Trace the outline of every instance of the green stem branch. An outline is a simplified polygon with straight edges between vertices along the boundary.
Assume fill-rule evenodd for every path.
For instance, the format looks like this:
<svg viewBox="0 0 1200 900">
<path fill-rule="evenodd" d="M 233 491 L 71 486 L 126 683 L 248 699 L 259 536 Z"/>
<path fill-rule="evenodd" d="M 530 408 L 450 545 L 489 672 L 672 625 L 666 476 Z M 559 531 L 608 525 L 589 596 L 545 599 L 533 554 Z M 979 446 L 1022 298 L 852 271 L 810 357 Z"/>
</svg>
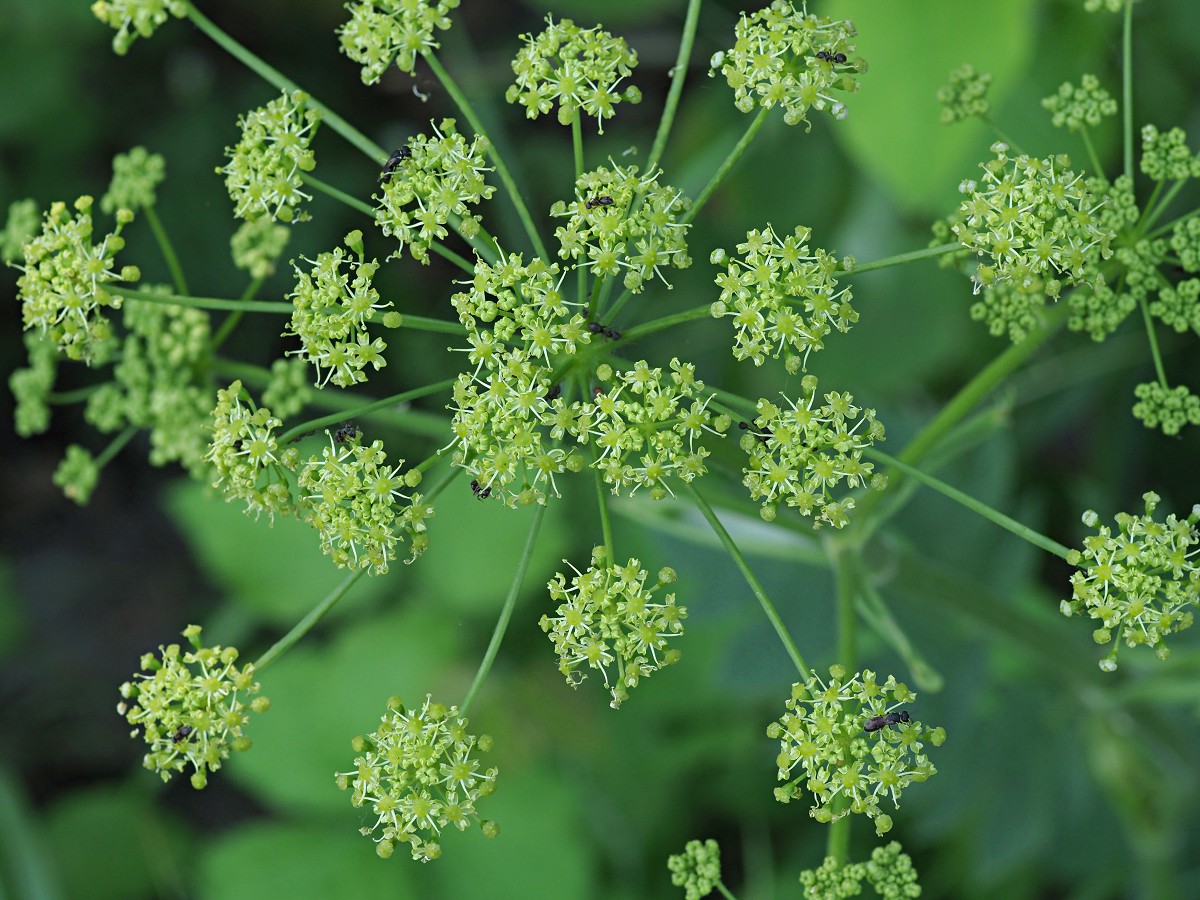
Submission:
<svg viewBox="0 0 1200 900">
<path fill-rule="evenodd" d="M 661 159 L 671 130 L 688 69 L 695 36 L 697 30 L 701 0 L 689 0 L 680 46 L 675 64 L 670 74 L 671 83 L 646 168 L 647 173 L 651 172 Z"/>
<path fill-rule="evenodd" d="M 281 434 L 276 442 L 281 446 L 300 436 L 343 421 L 347 417 L 367 416 L 372 412 L 389 408 L 416 399 L 443 391 L 451 389 L 458 379 L 454 378 L 421 387 L 322 417 L 298 425 Z"/>
<path fill-rule="evenodd" d="M 165 228 L 153 207 L 149 206 L 143 209 L 144 214 L 171 274 L 176 293 L 185 294 L 189 293 L 186 279 L 177 255 L 170 240 Z"/>
<path fill-rule="evenodd" d="M 765 122 L 770 112 L 769 108 L 764 107 L 752 121 L 741 138 L 724 160 L 688 211 L 681 218 L 681 224 L 690 223 L 709 199 L 743 154 Z"/>
<path fill-rule="evenodd" d="M 293 310 L 293 303 L 283 301 L 261 301 L 164 295 L 151 292 L 111 285 L 106 285 L 107 292 L 125 298 L 160 304 L 215 310 L 239 310 L 258 313 L 285 313 L 290 314 Z"/>
<path fill-rule="evenodd" d="M 895 255 L 855 265 L 853 269 L 845 272 L 846 277 L 852 277 L 862 273 L 908 263 L 919 260 L 940 256 L 963 248 L 956 241 L 937 246 Z"/>
<path fill-rule="evenodd" d="M 256 672 L 260 672 L 286 652 L 308 632 L 348 593 L 351 588 L 366 572 L 365 568 L 350 573 L 296 625 L 265 652 L 253 664 Z"/>
</svg>

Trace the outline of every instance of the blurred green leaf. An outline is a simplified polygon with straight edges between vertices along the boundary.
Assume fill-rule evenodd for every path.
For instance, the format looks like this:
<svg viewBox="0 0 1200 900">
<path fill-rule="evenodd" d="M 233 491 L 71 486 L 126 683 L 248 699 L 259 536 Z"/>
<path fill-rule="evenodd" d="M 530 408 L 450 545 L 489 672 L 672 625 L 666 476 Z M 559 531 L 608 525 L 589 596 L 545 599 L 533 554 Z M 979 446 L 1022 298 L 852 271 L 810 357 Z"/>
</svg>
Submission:
<svg viewBox="0 0 1200 900">
<path fill-rule="evenodd" d="M 59 875 L 50 865 L 50 857 L 43 843 L 39 822 L 31 815 L 20 787 L 11 777 L 7 769 L 0 766 L 0 898 L 9 894 L 21 900 L 56 900 L 63 895 Z"/>
</svg>

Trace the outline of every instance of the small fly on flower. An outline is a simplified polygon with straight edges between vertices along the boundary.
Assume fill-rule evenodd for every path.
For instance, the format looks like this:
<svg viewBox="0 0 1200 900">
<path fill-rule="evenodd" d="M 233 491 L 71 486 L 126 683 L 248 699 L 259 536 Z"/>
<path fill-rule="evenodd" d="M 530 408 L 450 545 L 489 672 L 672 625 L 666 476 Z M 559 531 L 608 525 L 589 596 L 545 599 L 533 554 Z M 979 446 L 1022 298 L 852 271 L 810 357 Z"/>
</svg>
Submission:
<svg viewBox="0 0 1200 900">
<path fill-rule="evenodd" d="M 183 725 L 172 735 L 172 742 L 176 744 L 180 743 L 188 739 L 189 735 L 193 732 L 192 726 L 187 725 Z"/>
<path fill-rule="evenodd" d="M 592 209 L 601 206 L 607 207 L 612 205 L 616 201 L 610 196 L 604 195 L 602 196 L 589 198 L 585 203 L 585 207 L 588 209 Z"/>
<path fill-rule="evenodd" d="M 877 731 L 889 726 L 894 726 L 901 723 L 907 724 L 910 720 L 910 715 L 905 709 L 900 711 L 888 713 L 871 717 L 866 722 L 864 726 L 864 730 L 869 733 Z"/>
<path fill-rule="evenodd" d="M 388 180 L 400 162 L 411 157 L 412 153 L 411 149 L 407 146 L 403 146 L 394 151 L 385 164 L 380 175 L 380 181 Z"/>
<path fill-rule="evenodd" d="M 347 422 L 340 425 L 336 430 L 333 436 L 335 441 L 340 444 L 349 442 L 359 437 L 361 433 L 357 426 L 351 422 Z"/>
</svg>

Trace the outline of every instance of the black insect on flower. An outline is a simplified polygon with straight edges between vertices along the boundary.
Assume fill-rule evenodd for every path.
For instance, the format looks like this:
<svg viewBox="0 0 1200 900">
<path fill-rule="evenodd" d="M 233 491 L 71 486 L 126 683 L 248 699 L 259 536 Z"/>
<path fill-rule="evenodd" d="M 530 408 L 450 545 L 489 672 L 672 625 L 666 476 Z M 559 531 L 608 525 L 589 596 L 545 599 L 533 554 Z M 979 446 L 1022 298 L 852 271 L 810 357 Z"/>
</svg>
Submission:
<svg viewBox="0 0 1200 900">
<path fill-rule="evenodd" d="M 490 487 L 481 486 L 477 479 L 472 479 L 470 484 L 472 492 L 478 499 L 482 500 L 487 499 L 490 495 L 491 491 Z"/>
<path fill-rule="evenodd" d="M 178 727 L 177 731 L 173 734 L 171 739 L 173 743 L 177 744 L 187 740 L 190 735 L 194 730 L 192 726 L 186 725 Z"/>
<path fill-rule="evenodd" d="M 749 422 L 742 421 L 738 425 L 739 429 L 751 431 L 749 432 L 762 443 L 767 443 L 768 439 L 772 436 L 772 432 L 768 429 L 761 433 L 754 431 Z"/>
<path fill-rule="evenodd" d="M 344 422 L 336 430 L 333 436 L 335 441 L 340 444 L 349 442 L 359 437 L 361 433 L 357 426 L 352 422 Z"/>
<path fill-rule="evenodd" d="M 562 392 L 562 388 L 561 384 L 553 384 L 547 391 L 545 395 L 545 400 L 551 402 L 561 396 Z"/>
<path fill-rule="evenodd" d="M 901 723 L 908 723 L 910 720 L 910 715 L 905 709 L 900 711 L 888 713 L 871 717 L 866 722 L 864 726 L 864 730 L 869 733 L 877 731 L 889 726 L 895 726 Z"/>
<path fill-rule="evenodd" d="M 611 196 L 605 195 L 595 197 L 590 197 L 585 203 L 586 209 L 593 209 L 600 206 L 607 207 L 614 204 L 614 200 Z"/>
<path fill-rule="evenodd" d="M 380 177 L 380 181 L 388 180 L 400 162 L 412 156 L 412 150 L 406 145 L 395 150 L 384 165 Z"/>
<path fill-rule="evenodd" d="M 840 52 L 835 54 L 825 50 L 820 50 L 816 55 L 817 58 L 835 64 L 843 64 L 847 62 L 847 58 L 846 54 Z"/>
<path fill-rule="evenodd" d="M 621 337 L 621 332 L 617 329 L 606 326 L 596 322 L 589 322 L 587 326 L 590 333 L 601 335 L 615 341 Z"/>
</svg>

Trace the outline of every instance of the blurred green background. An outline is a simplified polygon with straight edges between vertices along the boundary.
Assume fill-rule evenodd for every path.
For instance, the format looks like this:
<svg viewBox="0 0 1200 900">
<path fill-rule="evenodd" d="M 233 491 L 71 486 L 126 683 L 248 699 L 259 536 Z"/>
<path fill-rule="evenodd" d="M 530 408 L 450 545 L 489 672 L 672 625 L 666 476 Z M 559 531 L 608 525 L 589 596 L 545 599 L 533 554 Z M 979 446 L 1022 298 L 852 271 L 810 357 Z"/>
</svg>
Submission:
<svg viewBox="0 0 1200 900">
<path fill-rule="evenodd" d="M 741 899 L 799 896 L 798 871 L 821 863 L 826 835 L 801 806 L 773 802 L 776 747 L 763 732 L 780 711 L 795 672 L 734 567 L 683 504 L 616 503 L 617 553 L 679 570 L 678 598 L 690 609 L 682 664 L 649 679 L 617 713 L 594 678 L 570 691 L 536 622 L 547 607 L 544 585 L 565 557 L 581 565 L 600 536 L 589 485 L 572 485 L 550 514 L 503 652 L 472 712 L 472 728 L 494 735 L 501 786 L 484 813 L 502 824 L 498 841 L 451 834 L 436 865 L 378 861 L 333 773 L 352 766 L 351 736 L 373 729 L 389 695 L 457 702 L 469 684 L 512 576 L 529 515 L 477 502 L 462 483 L 440 500 L 427 557 L 363 584 L 264 680 L 272 711 L 253 723 L 254 750 L 231 761 L 203 792 L 154 779 L 114 708 L 139 656 L 199 621 L 207 638 L 256 656 L 339 580 L 304 525 L 254 522 L 174 471 L 151 470 L 136 440 L 105 472 L 90 506 L 78 510 L 49 481 L 68 443 L 104 446 L 75 409 L 58 409 L 50 433 L 24 443 L 3 427 L 0 583 L 0 897 L 676 898 L 664 861 L 692 837 L 721 841 L 727 883 Z M 1126 656 L 1119 676 L 1102 678 L 1087 624 L 1058 616 L 1069 570 L 943 499 L 919 492 L 872 551 L 886 601 L 945 689 L 921 693 L 921 719 L 947 728 L 935 779 L 906 791 L 893 835 L 906 846 L 930 898 L 1200 897 L 1197 724 L 1200 654 L 1187 634 L 1166 666 Z M 944 128 L 932 93 L 961 62 L 994 73 L 994 118 L 1031 153 L 1084 153 L 1069 134 L 1052 131 L 1038 99 L 1089 70 L 1115 93 L 1119 78 L 1119 18 L 1083 14 L 1080 0 L 847 1 L 812 4 L 815 11 L 854 18 L 870 69 L 844 123 L 816 116 L 810 133 L 773 121 L 707 209 L 691 240 L 695 262 L 670 291 L 644 294 L 643 319 L 715 298 L 708 252 L 765 223 L 812 226 L 817 244 L 863 261 L 925 246 L 931 218 L 947 213 L 994 138 L 978 123 Z M 234 296 L 243 286 L 227 255 L 234 222 L 218 175 L 238 115 L 275 93 L 180 20 L 117 59 L 85 2 L 0 0 L 0 209 L 23 196 L 47 203 L 105 191 L 112 156 L 140 143 L 168 160 L 158 202 L 197 295 Z M 989 404 L 978 442 L 939 472 L 944 478 L 1071 546 L 1079 541 L 1081 510 L 1138 510 L 1145 489 L 1161 493 L 1165 510 L 1186 513 L 1200 497 L 1195 432 L 1173 440 L 1145 431 L 1129 416 L 1133 386 L 1153 373 L 1134 319 L 1103 345 L 1062 334 Z M 571 189 L 569 134 L 500 102 L 519 33 L 537 29 L 546 10 L 623 33 L 642 58 L 635 80 L 647 97 L 586 142 L 590 163 L 644 159 L 676 50 L 683 0 L 464 3 L 442 53 L 517 167 L 536 211 Z M 860 323 L 813 362 L 821 381 L 879 409 L 894 453 L 969 377 L 1006 346 L 969 321 L 970 284 L 927 263 L 855 278 Z M 206 15 L 386 147 L 454 109 L 428 73 L 418 78 L 426 106 L 397 71 L 367 90 L 331 34 L 344 15 L 339 3 L 308 0 L 202 3 Z M 1145 0 L 1136 10 L 1136 121 L 1200 130 L 1200 26 L 1194 0 Z M 784 529 L 766 529 L 746 506 L 723 514 L 814 668 L 834 663 L 833 592 L 828 571 L 804 563 L 804 541 Z M 737 7 L 708 3 L 663 179 L 695 194 L 747 124 L 722 81 L 705 77 L 706 59 L 729 42 Z M 702 322 L 638 350 L 659 365 L 676 355 L 697 361 L 703 379 L 756 397 L 787 389 L 778 368 L 737 366 L 728 353 L 728 327 Z M 390 340 L 390 365 L 370 383 L 375 396 L 453 374 L 440 335 Z M 401 308 L 448 318 L 451 267 L 386 264 L 377 286 Z M 325 129 L 315 143 L 320 178 L 365 197 L 378 169 Z M 320 196 L 286 254 L 314 256 L 363 223 Z M 227 352 L 264 365 L 288 349 L 275 319 L 247 323 Z M 0 284 L 7 310 L 0 340 L 6 374 L 24 362 L 12 272 Z M 1195 346 L 1163 336 L 1171 380 L 1200 388 Z M 891 649 L 864 628 L 862 664 L 918 685 Z M 167 280 L 147 230 L 133 227 L 124 260 L 138 260 L 147 280 Z M 435 445 L 378 428 L 391 452 L 417 461 Z M 1097 135 L 1109 171 L 1119 167 L 1117 130 Z M 495 201 L 493 230 L 516 237 L 504 199 Z M 866 856 L 875 839 L 857 822 L 853 856 Z M 261 293 L 276 298 L 291 289 L 283 271 Z M 368 253 L 391 251 L 368 236 Z"/>
</svg>

